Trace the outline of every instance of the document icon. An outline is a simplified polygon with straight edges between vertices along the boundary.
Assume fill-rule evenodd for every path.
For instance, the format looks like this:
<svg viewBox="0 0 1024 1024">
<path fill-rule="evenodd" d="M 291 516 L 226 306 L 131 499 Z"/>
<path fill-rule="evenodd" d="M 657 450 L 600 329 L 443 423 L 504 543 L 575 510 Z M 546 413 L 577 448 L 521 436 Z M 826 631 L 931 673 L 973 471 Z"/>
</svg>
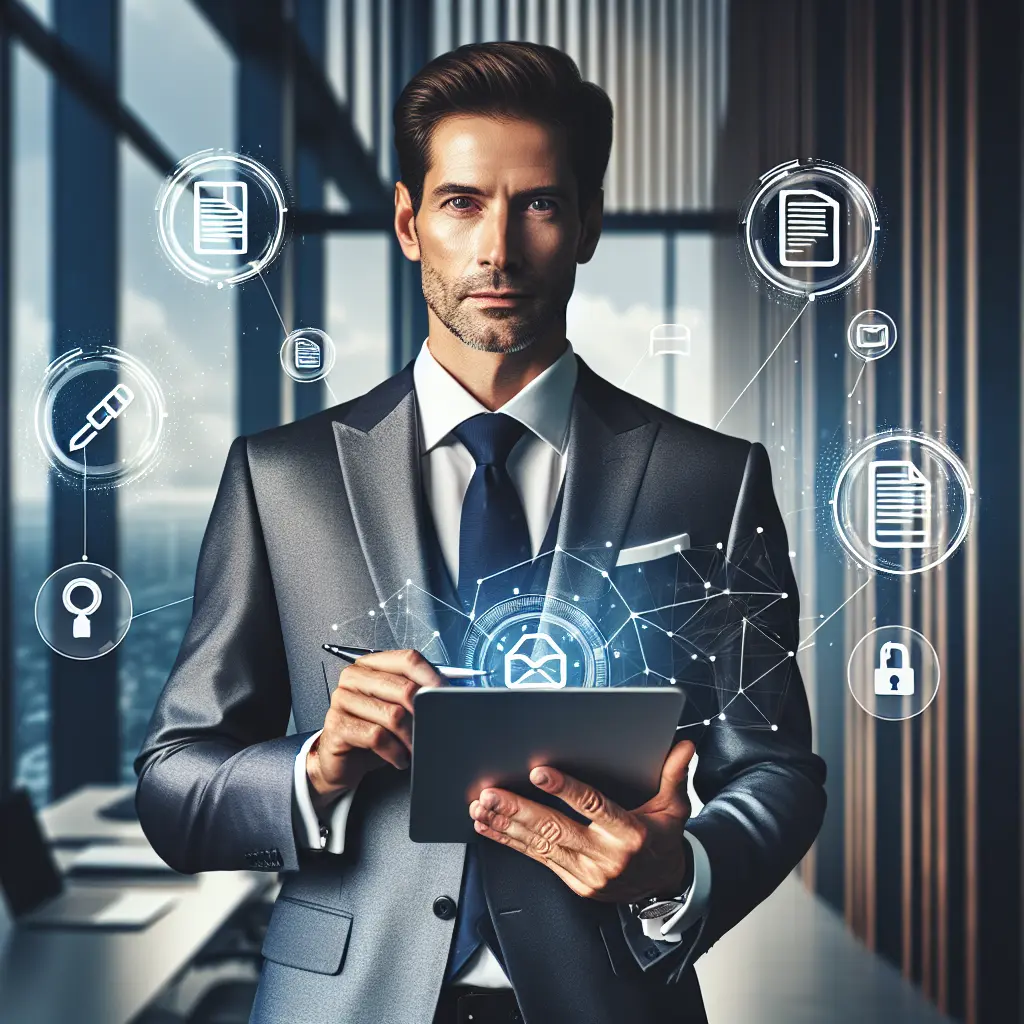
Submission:
<svg viewBox="0 0 1024 1024">
<path fill-rule="evenodd" d="M 303 370 L 320 370 L 322 361 L 320 346 L 308 339 L 298 338 L 295 343 L 295 352 L 294 356 L 296 369 Z"/>
<path fill-rule="evenodd" d="M 867 350 L 874 350 L 887 348 L 889 343 L 889 328 L 887 324 L 859 323 L 856 327 L 856 345 L 858 349 Z"/>
<path fill-rule="evenodd" d="M 790 267 L 833 267 L 839 264 L 839 202 L 815 189 L 782 189 L 779 195 L 779 258 L 782 265 Z"/>
<path fill-rule="evenodd" d="M 247 219 L 247 182 L 196 181 L 194 185 L 193 247 L 196 254 L 245 254 L 248 248 Z"/>
<path fill-rule="evenodd" d="M 873 461 L 869 466 L 869 539 L 873 547 L 907 549 L 924 548 L 930 545 L 932 505 L 931 482 L 908 460 Z"/>
<path fill-rule="evenodd" d="M 566 684 L 566 655 L 550 636 L 545 633 L 525 633 L 505 656 L 505 685 L 509 688 L 564 688 Z M 533 642 L 529 653 L 520 653 L 520 649 L 529 642 Z"/>
</svg>

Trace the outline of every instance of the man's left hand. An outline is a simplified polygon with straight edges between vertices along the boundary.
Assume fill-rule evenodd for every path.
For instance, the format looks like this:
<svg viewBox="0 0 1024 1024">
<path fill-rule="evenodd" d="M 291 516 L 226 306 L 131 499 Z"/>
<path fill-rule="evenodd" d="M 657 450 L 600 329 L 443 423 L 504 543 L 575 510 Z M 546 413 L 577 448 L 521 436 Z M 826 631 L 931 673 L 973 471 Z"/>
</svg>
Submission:
<svg viewBox="0 0 1024 1024">
<path fill-rule="evenodd" d="M 664 764 L 658 794 L 633 811 L 626 810 L 591 787 L 551 767 L 536 767 L 529 776 L 532 783 L 590 820 L 585 826 L 554 809 L 501 789 L 487 788 L 468 807 L 477 833 L 516 850 L 547 866 L 580 896 L 616 903 L 638 902 L 650 896 L 680 893 L 689 882 L 689 852 L 683 829 L 691 813 L 686 790 L 687 768 L 695 750 L 693 742 L 683 740 L 672 749 Z"/>
</svg>

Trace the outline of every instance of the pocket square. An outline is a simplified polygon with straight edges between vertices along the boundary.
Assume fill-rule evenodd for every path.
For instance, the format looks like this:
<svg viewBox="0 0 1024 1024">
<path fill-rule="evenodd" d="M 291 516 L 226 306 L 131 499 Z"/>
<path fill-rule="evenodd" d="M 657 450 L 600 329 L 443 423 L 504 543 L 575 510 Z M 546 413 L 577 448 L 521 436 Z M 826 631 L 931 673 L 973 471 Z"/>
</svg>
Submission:
<svg viewBox="0 0 1024 1024">
<path fill-rule="evenodd" d="M 660 558 L 678 551 L 690 549 L 689 533 L 682 533 L 677 535 L 648 543 L 621 549 L 615 565 L 619 566 L 628 565 Z"/>
</svg>

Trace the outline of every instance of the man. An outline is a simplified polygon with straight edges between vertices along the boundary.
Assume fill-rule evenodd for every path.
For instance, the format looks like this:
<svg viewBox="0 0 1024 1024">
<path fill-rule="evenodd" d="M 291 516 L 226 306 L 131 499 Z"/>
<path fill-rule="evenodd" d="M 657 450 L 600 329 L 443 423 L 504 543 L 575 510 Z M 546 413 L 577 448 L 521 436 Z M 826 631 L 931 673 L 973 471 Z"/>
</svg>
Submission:
<svg viewBox="0 0 1024 1024">
<path fill-rule="evenodd" d="M 474 605 L 478 581 L 551 548 L 585 551 L 599 579 L 621 580 L 621 555 L 687 532 L 694 546 L 723 542 L 726 557 L 756 534 L 785 591 L 768 624 L 795 651 L 798 604 L 765 449 L 688 423 L 614 388 L 577 359 L 566 338 L 565 313 L 578 265 L 591 259 L 600 235 L 603 177 L 611 145 L 612 105 L 564 53 L 531 44 L 493 43 L 462 47 L 431 62 L 408 84 L 395 108 L 395 138 L 403 176 L 395 190 L 395 228 L 406 257 L 420 262 L 430 333 L 414 363 L 364 396 L 302 421 L 233 442 L 200 556 L 193 618 L 138 759 L 138 810 L 146 835 L 169 864 L 185 871 L 253 868 L 286 872 L 264 945 L 265 963 L 251 1020 L 258 1022 L 586 1022 L 705 1021 L 692 961 L 776 887 L 809 848 L 824 814 L 824 765 L 810 750 L 809 712 L 798 672 L 784 657 L 789 689 L 772 728 L 751 729 L 723 714 L 701 732 L 695 787 L 707 806 L 690 822 L 685 780 L 694 743 L 681 740 L 667 756 L 659 793 L 641 808 L 621 808 L 586 784 L 547 767 L 530 776 L 544 803 L 488 788 L 466 808 L 480 837 L 476 844 L 415 844 L 408 837 L 411 718 L 416 690 L 443 683 L 427 658 L 400 641 L 396 601 L 433 590 L 464 610 Z M 361 627 L 378 652 L 344 668 L 331 695 L 320 643 L 329 636 L 350 644 Z M 652 898 L 680 908 L 661 930 L 637 917 Z M 546 587 L 564 588 L 567 568 L 554 561 Z M 290 710 L 298 732 L 285 736 Z"/>
</svg>

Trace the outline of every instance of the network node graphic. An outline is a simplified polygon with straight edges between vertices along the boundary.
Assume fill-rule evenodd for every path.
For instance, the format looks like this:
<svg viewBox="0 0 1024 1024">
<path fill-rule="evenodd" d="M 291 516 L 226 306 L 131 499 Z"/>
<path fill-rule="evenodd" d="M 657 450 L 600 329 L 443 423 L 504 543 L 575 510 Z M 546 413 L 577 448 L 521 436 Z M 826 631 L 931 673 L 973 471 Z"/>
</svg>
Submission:
<svg viewBox="0 0 1024 1024">
<path fill-rule="evenodd" d="M 814 159 L 804 161 L 794 160 L 775 167 L 761 177 L 744 202 L 741 226 L 745 250 L 754 271 L 779 292 L 812 300 L 835 293 L 851 286 L 870 265 L 876 249 L 879 221 L 875 200 L 866 185 L 847 169 L 826 161 Z"/>
<path fill-rule="evenodd" d="M 535 594 L 515 596 L 490 608 L 473 620 L 463 645 L 462 662 L 466 667 L 487 671 L 486 685 L 522 689 L 529 688 L 600 687 L 609 685 L 606 640 L 597 625 L 578 604 Z"/>
<path fill-rule="evenodd" d="M 45 643 L 62 656 L 75 660 L 91 660 L 107 654 L 117 646 L 128 632 L 133 613 L 131 596 L 125 584 L 117 574 L 100 564 L 82 560 L 63 566 L 48 577 L 41 586 L 35 602 L 35 620 L 38 632 Z"/>
<path fill-rule="evenodd" d="M 893 431 L 866 439 L 844 462 L 837 477 L 831 502 L 833 526 L 844 549 L 866 568 L 894 575 L 910 575 L 926 571 L 945 561 L 966 539 L 971 521 L 974 493 L 966 468 L 949 446 L 927 435 Z"/>
<path fill-rule="evenodd" d="M 848 346 L 853 355 L 865 361 L 878 360 L 892 352 L 896 344 L 898 333 L 894 320 L 881 310 L 870 309 L 862 311 L 852 318 L 848 326 L 847 333 Z"/>
<path fill-rule="evenodd" d="M 885 625 L 873 630 L 859 640 L 851 653 L 847 669 L 849 690 L 857 703 L 866 713 L 883 720 L 900 721 L 920 715 L 933 701 L 940 685 L 941 671 L 938 657 L 932 645 L 922 633 L 904 625 Z"/>
<path fill-rule="evenodd" d="M 79 348 L 67 352 L 48 366 L 35 400 L 34 423 L 38 442 L 52 466 L 65 478 L 94 487 L 114 487 L 135 479 L 150 469 L 158 456 L 167 410 L 158 380 L 139 359 L 108 345 L 89 349 Z"/>
<path fill-rule="evenodd" d="M 676 686 L 688 695 L 680 727 L 777 730 L 796 663 L 797 640 L 786 551 L 760 530 L 729 545 L 672 546 L 666 554 L 642 562 L 602 563 L 592 551 L 607 548 L 599 540 L 592 549 L 555 548 L 536 557 L 532 585 L 524 584 L 521 565 L 487 578 L 472 610 L 466 613 L 454 602 L 407 579 L 406 585 L 356 616 L 341 614 L 330 618 L 332 633 L 357 646 L 416 649 L 433 662 L 484 670 L 488 676 L 464 685 L 510 688 L 634 687 Z"/>
<path fill-rule="evenodd" d="M 246 155 L 218 150 L 208 150 L 186 157 L 165 180 L 155 201 L 159 244 L 174 267 L 193 280 L 223 288 L 257 276 L 278 256 L 285 241 L 288 206 L 282 186 L 264 165 Z"/>
<path fill-rule="evenodd" d="M 336 349 L 333 341 L 324 331 L 314 328 L 300 328 L 290 333 L 283 342 L 280 352 L 281 367 L 293 379 L 299 382 L 314 382 L 324 379 L 332 370 L 336 360 Z"/>
</svg>

